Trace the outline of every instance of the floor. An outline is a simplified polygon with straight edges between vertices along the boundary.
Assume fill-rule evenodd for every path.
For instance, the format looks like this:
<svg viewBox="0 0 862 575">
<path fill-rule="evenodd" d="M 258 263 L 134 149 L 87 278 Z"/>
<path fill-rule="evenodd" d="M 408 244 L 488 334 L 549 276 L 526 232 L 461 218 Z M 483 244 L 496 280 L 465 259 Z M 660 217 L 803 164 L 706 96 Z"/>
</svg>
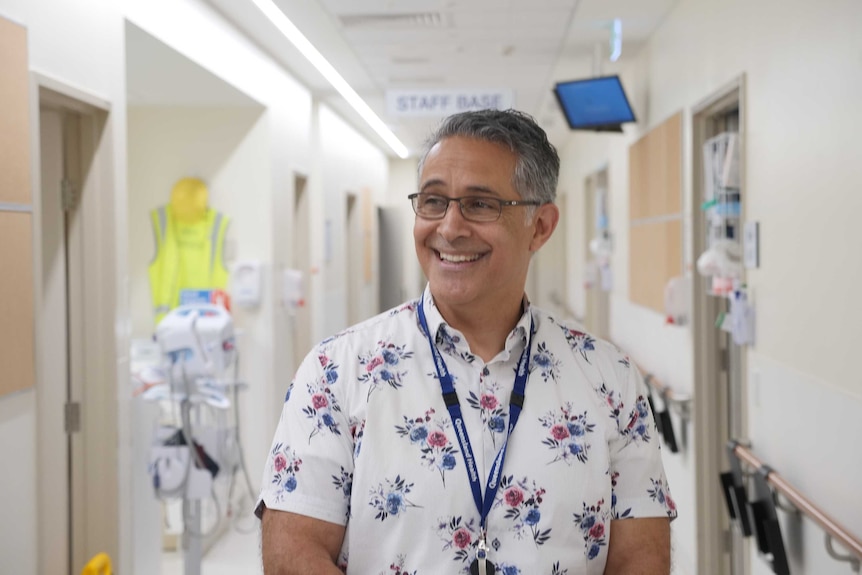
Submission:
<svg viewBox="0 0 862 575">
<path fill-rule="evenodd" d="M 200 571 L 200 575 L 262 575 L 262 569 L 260 557 L 260 550 L 259 531 L 256 518 L 247 524 L 239 524 L 237 528 L 232 528 L 223 535 L 203 558 Z M 181 553 L 164 553 L 162 560 L 162 575 L 185 575 L 183 558 Z"/>
</svg>

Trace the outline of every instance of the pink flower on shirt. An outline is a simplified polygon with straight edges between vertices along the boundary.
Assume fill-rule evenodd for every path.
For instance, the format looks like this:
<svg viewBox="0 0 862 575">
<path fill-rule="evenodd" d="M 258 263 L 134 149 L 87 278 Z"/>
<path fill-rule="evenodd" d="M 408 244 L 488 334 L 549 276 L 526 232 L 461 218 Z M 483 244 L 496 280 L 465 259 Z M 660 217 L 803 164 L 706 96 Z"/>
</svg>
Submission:
<svg viewBox="0 0 862 575">
<path fill-rule="evenodd" d="M 552 436 L 558 440 L 562 440 L 566 438 L 570 435 L 566 427 L 558 424 L 553 426 L 552 431 Z"/>
<path fill-rule="evenodd" d="M 325 395 L 321 394 L 316 394 L 312 396 L 312 404 L 315 409 L 322 409 L 328 405 L 328 401 Z"/>
<path fill-rule="evenodd" d="M 482 408 L 492 410 L 496 408 L 498 404 L 498 400 L 494 395 L 486 394 L 481 396 L 480 404 Z"/>
<path fill-rule="evenodd" d="M 504 494 L 505 501 L 509 506 L 514 507 L 518 506 L 524 499 L 524 495 L 521 489 L 515 486 L 513 486 L 506 490 Z"/>
<path fill-rule="evenodd" d="M 434 431 L 429 434 L 428 439 L 428 444 L 434 447 L 442 447 L 448 443 L 448 439 L 444 432 L 438 431 Z"/>
<path fill-rule="evenodd" d="M 458 548 L 463 549 L 467 547 L 471 542 L 471 537 L 470 533 L 467 529 L 463 528 L 459 528 L 453 535 L 453 542 Z"/>
<path fill-rule="evenodd" d="M 384 361 L 382 357 L 377 356 L 370 361 L 366 367 L 366 372 L 372 372 L 376 368 L 383 364 Z"/>
</svg>

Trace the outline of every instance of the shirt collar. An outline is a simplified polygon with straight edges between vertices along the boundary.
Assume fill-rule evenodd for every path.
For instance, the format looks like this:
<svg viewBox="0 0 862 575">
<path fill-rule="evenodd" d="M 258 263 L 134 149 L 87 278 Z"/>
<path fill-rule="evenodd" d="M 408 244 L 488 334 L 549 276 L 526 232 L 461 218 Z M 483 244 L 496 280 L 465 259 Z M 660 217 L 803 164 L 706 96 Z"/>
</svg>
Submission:
<svg viewBox="0 0 862 575">
<path fill-rule="evenodd" d="M 461 332 L 447 324 L 434 302 L 430 289 L 430 284 L 427 284 L 423 293 L 424 305 L 427 325 L 430 332 L 435 337 L 435 342 L 439 344 L 442 338 L 452 345 L 443 346 L 445 351 L 458 353 L 469 351 L 469 346 Z M 503 359 L 507 360 L 513 353 L 520 353 L 525 345 L 530 327 L 532 311 L 529 299 L 524 295 L 521 306 L 523 311 L 516 325 L 507 337 L 503 353 Z"/>
</svg>

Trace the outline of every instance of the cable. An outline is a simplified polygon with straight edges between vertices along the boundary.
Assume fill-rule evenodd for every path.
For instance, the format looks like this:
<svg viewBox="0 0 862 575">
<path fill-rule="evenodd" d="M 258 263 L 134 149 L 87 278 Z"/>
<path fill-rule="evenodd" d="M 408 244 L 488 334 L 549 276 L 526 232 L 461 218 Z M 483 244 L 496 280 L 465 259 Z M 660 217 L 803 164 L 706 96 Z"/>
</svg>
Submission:
<svg viewBox="0 0 862 575">
<path fill-rule="evenodd" d="M 233 404 L 234 410 L 235 428 L 234 432 L 235 436 L 240 469 L 242 470 L 246 485 L 250 505 L 254 503 L 255 499 L 245 460 L 240 431 L 239 388 L 239 371 L 240 355 L 238 349 L 235 353 L 233 391 L 234 399 Z M 255 521 L 249 529 L 244 529 L 239 526 L 239 519 L 242 515 L 237 515 L 237 520 L 234 525 L 235 530 L 243 534 L 249 534 L 257 530 L 257 526 Z M 232 471 L 232 477 L 228 500 L 228 504 L 230 505 L 236 471 L 235 467 Z"/>
</svg>

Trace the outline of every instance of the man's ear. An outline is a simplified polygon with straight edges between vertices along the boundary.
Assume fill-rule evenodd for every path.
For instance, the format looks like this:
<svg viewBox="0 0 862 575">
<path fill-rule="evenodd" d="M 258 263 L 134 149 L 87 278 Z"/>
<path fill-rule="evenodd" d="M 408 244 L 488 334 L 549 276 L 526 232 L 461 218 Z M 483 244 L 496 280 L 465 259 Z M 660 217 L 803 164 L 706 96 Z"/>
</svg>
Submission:
<svg viewBox="0 0 862 575">
<path fill-rule="evenodd" d="M 559 221 L 560 215 L 559 209 L 557 205 L 552 203 L 548 203 L 537 207 L 534 217 L 534 222 L 535 230 L 529 248 L 531 252 L 537 252 L 547 241 L 551 236 Z"/>
</svg>

